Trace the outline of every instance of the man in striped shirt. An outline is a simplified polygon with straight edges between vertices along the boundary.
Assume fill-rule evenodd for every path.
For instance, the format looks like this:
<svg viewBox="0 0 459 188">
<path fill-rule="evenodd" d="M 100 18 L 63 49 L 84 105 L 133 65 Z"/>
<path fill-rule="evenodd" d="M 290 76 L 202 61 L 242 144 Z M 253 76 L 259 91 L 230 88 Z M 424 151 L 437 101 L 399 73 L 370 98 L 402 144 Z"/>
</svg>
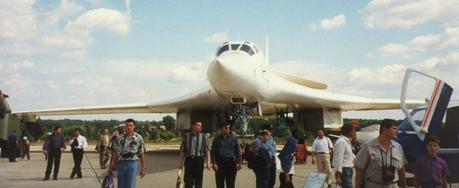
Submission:
<svg viewBox="0 0 459 188">
<path fill-rule="evenodd" d="M 180 149 L 180 158 L 178 168 L 181 169 L 185 164 L 185 188 L 191 188 L 193 187 L 198 188 L 202 188 L 203 171 L 204 165 L 204 158 L 206 158 L 206 167 L 209 171 L 210 167 L 210 149 L 207 136 L 203 133 L 201 133 L 202 127 L 202 121 L 195 121 L 192 126 L 191 132 L 186 133 L 182 141 Z"/>
</svg>

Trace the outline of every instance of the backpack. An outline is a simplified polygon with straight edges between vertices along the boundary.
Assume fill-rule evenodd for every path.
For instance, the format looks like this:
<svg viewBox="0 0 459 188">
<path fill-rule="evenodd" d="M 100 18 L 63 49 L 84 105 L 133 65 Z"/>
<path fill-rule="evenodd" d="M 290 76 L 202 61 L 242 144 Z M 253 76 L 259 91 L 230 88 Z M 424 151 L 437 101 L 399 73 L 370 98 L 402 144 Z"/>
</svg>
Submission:
<svg viewBox="0 0 459 188">
<path fill-rule="evenodd" d="M 102 188 L 114 188 L 114 186 L 113 173 L 110 173 L 104 177 L 102 184 Z"/>
<path fill-rule="evenodd" d="M 244 148 L 244 157 L 247 162 L 247 166 L 249 169 L 253 169 L 258 166 L 258 164 L 260 160 L 260 156 L 256 155 L 250 148 L 251 148 L 251 143 Z"/>
</svg>

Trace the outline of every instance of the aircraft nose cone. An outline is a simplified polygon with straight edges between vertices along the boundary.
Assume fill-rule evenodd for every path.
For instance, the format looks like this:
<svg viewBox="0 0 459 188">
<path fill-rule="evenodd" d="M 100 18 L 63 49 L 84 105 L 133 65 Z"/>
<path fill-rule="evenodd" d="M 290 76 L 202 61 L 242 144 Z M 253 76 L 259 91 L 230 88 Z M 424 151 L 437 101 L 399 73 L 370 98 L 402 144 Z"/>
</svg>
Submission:
<svg viewBox="0 0 459 188">
<path fill-rule="evenodd" d="M 210 84 L 218 91 L 229 93 L 236 93 L 242 90 L 247 86 L 251 84 L 253 77 L 251 74 L 252 68 L 248 62 L 241 58 L 239 58 L 232 56 L 234 57 L 218 57 L 212 61 L 209 66 L 207 74 Z"/>
</svg>

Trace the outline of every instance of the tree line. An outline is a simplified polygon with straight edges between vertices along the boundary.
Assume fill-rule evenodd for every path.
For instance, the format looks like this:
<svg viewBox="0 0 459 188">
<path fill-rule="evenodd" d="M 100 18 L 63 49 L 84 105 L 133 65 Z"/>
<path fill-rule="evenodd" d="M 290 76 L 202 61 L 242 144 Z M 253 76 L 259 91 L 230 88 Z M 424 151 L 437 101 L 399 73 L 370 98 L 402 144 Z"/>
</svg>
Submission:
<svg viewBox="0 0 459 188">
<path fill-rule="evenodd" d="M 63 135 L 67 138 L 71 138 L 75 128 L 80 128 L 83 136 L 90 140 L 97 140 L 104 129 L 108 128 L 111 133 L 124 123 L 124 121 L 116 120 L 74 120 L 70 119 L 56 120 L 47 119 L 45 120 L 40 120 L 39 124 L 40 124 L 44 133 L 41 139 L 45 139 L 55 126 L 61 126 Z M 181 132 L 176 130 L 175 127 L 176 121 L 174 117 L 168 115 L 159 120 L 136 121 L 136 131 L 140 134 L 147 140 L 160 140 L 168 141 L 172 139 L 180 137 Z M 276 119 L 268 119 L 254 118 L 249 121 L 248 130 L 249 134 L 256 134 L 264 125 L 273 125 L 273 136 L 279 139 L 284 139 L 291 134 L 291 129 L 287 126 L 285 121 L 280 121 Z M 299 132 L 300 139 L 304 139 L 310 141 L 314 138 L 316 132 L 306 131 L 300 127 Z M 381 120 L 375 119 L 359 119 L 360 128 L 375 124 L 379 124 Z M 236 125 L 232 129 L 240 134 L 240 126 Z M 343 123 L 351 123 L 353 119 L 344 118 Z M 211 136 L 215 135 L 218 132 L 213 132 Z M 233 123 L 238 124 L 238 121 Z"/>
</svg>

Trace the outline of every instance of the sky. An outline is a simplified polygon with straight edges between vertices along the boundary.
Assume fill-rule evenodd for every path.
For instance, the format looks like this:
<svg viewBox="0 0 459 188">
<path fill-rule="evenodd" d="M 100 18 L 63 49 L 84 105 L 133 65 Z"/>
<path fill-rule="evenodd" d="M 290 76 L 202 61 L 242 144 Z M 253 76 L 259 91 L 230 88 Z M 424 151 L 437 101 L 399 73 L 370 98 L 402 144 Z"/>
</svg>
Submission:
<svg viewBox="0 0 459 188">
<path fill-rule="evenodd" d="M 328 1 L 174 1 L 100 0 L 0 0 L 0 90 L 9 95 L 9 102 L 13 111 L 63 107 L 72 107 L 162 101 L 184 95 L 205 85 L 207 66 L 215 54 L 218 45 L 225 41 L 238 40 L 253 41 L 260 49 L 265 50 L 267 36 L 269 36 L 269 63 L 272 69 L 294 74 L 309 79 L 327 83 L 331 92 L 375 98 L 399 98 L 403 76 L 407 68 L 413 68 L 444 80 L 454 88 L 459 87 L 459 0 L 453 0 L 407 0 L 401 1 L 389 0 L 355 1 L 332 0 Z M 343 117 L 356 118 L 403 118 L 401 110 L 366 112 L 345 112 Z M 69 116 L 56 118 L 122 119 L 129 117 L 141 119 L 160 119 L 164 114 L 148 114 L 134 115 Z M 423 98 L 416 89 L 409 96 Z M 459 99 L 458 94 L 454 93 L 452 98 Z M 420 82 L 417 86 L 427 85 Z"/>
</svg>

